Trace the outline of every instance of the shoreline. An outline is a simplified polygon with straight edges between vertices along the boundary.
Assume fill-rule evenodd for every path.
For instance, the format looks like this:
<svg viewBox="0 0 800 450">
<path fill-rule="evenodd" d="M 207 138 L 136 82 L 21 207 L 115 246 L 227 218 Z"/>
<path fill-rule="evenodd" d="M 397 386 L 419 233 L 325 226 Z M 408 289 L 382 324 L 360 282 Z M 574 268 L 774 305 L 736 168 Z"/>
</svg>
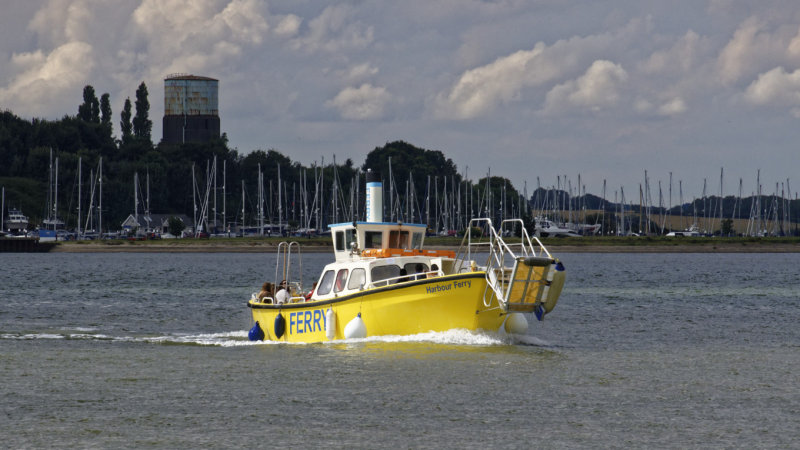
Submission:
<svg viewBox="0 0 800 450">
<path fill-rule="evenodd" d="M 555 255 L 563 253 L 800 253 L 800 243 L 757 243 L 752 242 L 742 243 L 716 243 L 710 242 L 701 244 L 641 245 L 606 245 L 600 244 L 564 245 L 545 244 L 550 252 Z M 149 243 L 129 243 L 58 243 L 49 251 L 53 253 L 249 253 L 259 253 L 274 254 L 278 246 L 270 243 L 231 244 L 222 242 L 153 244 Z M 332 251 L 330 245 L 308 244 L 304 245 L 301 241 L 301 253 L 327 253 Z M 432 245 L 425 248 L 458 251 L 458 246 L 442 245 Z"/>
</svg>

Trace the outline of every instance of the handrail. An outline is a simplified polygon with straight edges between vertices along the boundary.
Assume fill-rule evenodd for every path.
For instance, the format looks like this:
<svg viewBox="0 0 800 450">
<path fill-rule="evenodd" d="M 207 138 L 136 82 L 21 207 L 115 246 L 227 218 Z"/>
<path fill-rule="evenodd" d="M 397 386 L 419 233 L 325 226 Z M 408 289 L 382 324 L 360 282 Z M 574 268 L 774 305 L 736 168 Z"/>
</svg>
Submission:
<svg viewBox="0 0 800 450">
<path fill-rule="evenodd" d="M 289 280 L 292 274 L 292 248 L 296 248 L 296 254 L 299 261 L 299 282 L 295 282 L 297 285 L 299 290 L 302 291 L 303 281 L 302 283 L 303 275 L 302 260 L 300 248 L 300 244 L 295 241 L 289 242 L 283 241 L 278 244 L 276 253 L 275 276 L 275 284 L 277 288 L 281 280 L 286 280 L 287 287 L 291 282 Z"/>
<path fill-rule="evenodd" d="M 484 304 L 488 307 L 495 297 L 504 308 L 508 301 L 507 297 L 510 286 L 507 279 L 507 271 L 511 270 L 519 257 L 538 257 L 544 255 L 552 259 L 551 254 L 536 236 L 532 241 L 521 219 L 507 219 L 500 222 L 500 232 L 495 229 L 490 218 L 475 218 L 470 220 L 468 227 L 456 254 L 456 259 L 454 265 L 454 272 L 458 273 L 473 260 L 473 253 L 477 250 L 488 250 L 488 256 L 485 264 L 482 268 L 486 273 L 487 286 L 484 296 Z M 503 229 L 520 226 L 519 242 L 508 243 L 502 238 Z M 477 228 L 482 230 L 480 238 L 473 242 L 472 228 Z"/>
</svg>

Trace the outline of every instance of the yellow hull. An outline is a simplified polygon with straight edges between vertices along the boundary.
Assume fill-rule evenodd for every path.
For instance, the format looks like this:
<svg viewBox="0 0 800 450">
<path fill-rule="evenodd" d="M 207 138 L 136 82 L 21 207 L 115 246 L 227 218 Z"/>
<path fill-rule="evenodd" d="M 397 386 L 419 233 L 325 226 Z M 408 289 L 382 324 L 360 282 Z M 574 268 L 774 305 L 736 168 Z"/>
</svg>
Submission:
<svg viewBox="0 0 800 450">
<path fill-rule="evenodd" d="M 248 304 L 252 311 L 253 317 L 263 331 L 265 340 L 292 342 L 320 342 L 347 338 L 345 331 L 346 325 L 360 314 L 366 329 L 366 336 L 395 335 L 409 335 L 425 332 L 458 329 L 498 331 L 507 315 L 495 301 L 488 307 L 483 304 L 487 285 L 484 272 L 473 272 L 462 274 L 445 276 L 366 290 L 331 300 L 280 305 L 264 304 L 251 300 Z M 281 327 L 275 324 L 279 313 L 284 321 L 284 332 L 278 337 Z M 330 309 L 333 313 L 331 338 L 326 332 L 331 314 L 326 312 Z"/>
</svg>

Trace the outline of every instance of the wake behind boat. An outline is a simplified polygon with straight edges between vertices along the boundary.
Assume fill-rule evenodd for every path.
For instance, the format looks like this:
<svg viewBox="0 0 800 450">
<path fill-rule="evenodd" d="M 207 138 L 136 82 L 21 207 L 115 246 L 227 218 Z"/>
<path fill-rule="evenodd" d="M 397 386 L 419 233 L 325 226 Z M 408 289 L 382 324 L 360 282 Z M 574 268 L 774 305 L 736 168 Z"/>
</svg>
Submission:
<svg viewBox="0 0 800 450">
<path fill-rule="evenodd" d="M 330 225 L 334 248 L 335 261 L 326 265 L 313 289 L 305 290 L 301 279 L 291 279 L 294 273 L 302 274 L 301 248 L 296 242 L 279 244 L 276 266 L 276 292 L 266 291 L 253 295 L 248 302 L 255 324 L 249 334 L 249 339 L 294 342 L 314 342 L 384 335 L 406 335 L 455 329 L 495 331 L 523 334 L 528 330 L 528 321 L 524 313 L 532 313 L 540 320 L 555 307 L 565 279 L 564 265 L 552 256 L 537 238 L 530 239 L 520 219 L 506 220 L 496 229 L 489 218 L 471 220 L 458 251 L 423 249 L 426 226 L 422 224 L 386 223 L 382 221 L 381 182 L 372 172 L 367 172 L 367 221 Z M 517 238 L 502 238 L 504 232 L 519 234 Z"/>
</svg>

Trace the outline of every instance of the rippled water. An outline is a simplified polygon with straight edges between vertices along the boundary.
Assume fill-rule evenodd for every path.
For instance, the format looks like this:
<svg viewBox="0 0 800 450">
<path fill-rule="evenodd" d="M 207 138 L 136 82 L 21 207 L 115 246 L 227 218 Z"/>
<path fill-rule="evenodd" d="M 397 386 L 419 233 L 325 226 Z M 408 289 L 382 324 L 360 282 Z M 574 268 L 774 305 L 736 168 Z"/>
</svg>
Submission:
<svg viewBox="0 0 800 450">
<path fill-rule="evenodd" d="M 532 323 L 527 337 L 519 339 L 457 331 L 308 345 L 252 343 L 245 339 L 251 320 L 245 301 L 261 282 L 274 276 L 273 255 L 243 254 L 0 254 L 0 399 L 0 440 L 4 447 L 226 447 L 288 445 L 308 447 L 415 448 L 736 447 L 740 448 L 795 447 L 800 439 L 800 282 L 800 254 L 564 254 L 569 277 L 558 306 L 542 323 Z M 309 284 L 330 256 L 310 254 L 303 257 Z"/>
</svg>

